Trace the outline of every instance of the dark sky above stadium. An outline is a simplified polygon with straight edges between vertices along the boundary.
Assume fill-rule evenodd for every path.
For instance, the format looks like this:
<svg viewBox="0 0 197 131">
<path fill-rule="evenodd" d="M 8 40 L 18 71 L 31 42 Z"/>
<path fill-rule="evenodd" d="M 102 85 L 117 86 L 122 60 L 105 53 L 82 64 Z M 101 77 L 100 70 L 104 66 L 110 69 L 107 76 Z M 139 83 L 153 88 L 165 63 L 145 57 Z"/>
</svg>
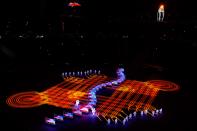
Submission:
<svg viewBox="0 0 197 131">
<path fill-rule="evenodd" d="M 183 19 L 189 19 L 197 16 L 195 12 L 195 8 L 196 6 L 194 1 L 189 0 L 185 1 L 181 0 L 121 0 L 117 1 L 113 0 L 78 0 L 82 5 L 82 9 L 81 9 L 84 13 L 84 15 L 108 15 L 119 16 L 123 15 L 130 16 L 134 15 L 150 13 L 152 16 L 157 10 L 158 5 L 162 2 L 164 2 L 166 6 L 166 13 L 177 16 L 181 17 Z M 33 16 L 46 15 L 50 16 L 51 15 L 58 15 L 62 13 L 64 9 L 64 5 L 70 1 L 68 0 L 3 0 L 0 5 L 0 15 L 3 16 L 21 16 L 28 15 Z"/>
</svg>

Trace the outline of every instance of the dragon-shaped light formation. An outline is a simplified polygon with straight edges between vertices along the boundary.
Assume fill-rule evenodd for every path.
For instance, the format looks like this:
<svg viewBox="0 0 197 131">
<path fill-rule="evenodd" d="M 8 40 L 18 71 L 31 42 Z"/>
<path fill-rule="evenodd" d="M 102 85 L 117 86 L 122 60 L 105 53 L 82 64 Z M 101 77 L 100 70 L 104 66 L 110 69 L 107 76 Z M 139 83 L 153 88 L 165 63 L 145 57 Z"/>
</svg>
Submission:
<svg viewBox="0 0 197 131">
<path fill-rule="evenodd" d="M 156 109 L 152 104 L 159 91 L 175 91 L 179 89 L 179 86 L 173 83 L 168 81 L 158 80 L 153 80 L 144 82 L 133 80 L 127 80 L 123 68 L 119 68 L 116 73 L 117 73 L 117 78 L 115 79 L 108 77 L 100 72 L 100 70 L 90 70 L 74 72 L 66 72 L 62 73 L 64 81 L 42 92 L 38 92 L 34 91 L 20 93 L 10 96 L 6 101 L 8 105 L 17 108 L 28 108 L 40 106 L 46 104 L 69 110 L 68 112 L 65 112 L 61 115 L 56 115 L 52 118 L 45 117 L 45 122 L 54 125 L 56 124 L 56 121 L 63 121 L 67 118 L 74 118 L 74 116 L 83 116 L 84 113 L 96 116 L 101 120 L 106 120 L 108 124 L 112 124 L 113 121 L 115 125 L 116 124 L 121 122 L 124 126 L 128 120 L 138 116 L 150 116 L 155 117 L 162 113 L 162 108 Z M 111 95 L 105 95 L 105 91 L 111 92 Z"/>
</svg>

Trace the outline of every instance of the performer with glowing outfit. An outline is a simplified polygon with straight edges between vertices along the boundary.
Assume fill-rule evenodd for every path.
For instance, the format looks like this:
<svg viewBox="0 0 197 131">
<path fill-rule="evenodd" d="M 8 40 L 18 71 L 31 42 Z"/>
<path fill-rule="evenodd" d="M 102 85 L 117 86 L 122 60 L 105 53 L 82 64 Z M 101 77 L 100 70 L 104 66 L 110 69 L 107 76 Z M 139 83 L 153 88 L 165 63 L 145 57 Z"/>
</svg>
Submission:
<svg viewBox="0 0 197 131">
<path fill-rule="evenodd" d="M 50 118 L 47 118 L 46 116 L 45 121 L 45 122 L 52 125 L 56 125 L 56 123 L 54 119 Z"/>
<path fill-rule="evenodd" d="M 118 121 L 116 117 L 115 122 L 116 125 Z"/>
<path fill-rule="evenodd" d="M 78 100 L 76 100 L 75 105 L 76 108 L 80 107 L 79 106 L 80 101 Z"/>
<path fill-rule="evenodd" d="M 141 112 L 141 116 L 143 116 L 144 112 L 142 110 Z"/>
<path fill-rule="evenodd" d="M 123 119 L 123 125 L 125 125 L 126 121 L 126 119 Z"/>
<path fill-rule="evenodd" d="M 144 109 L 144 113 L 146 116 L 148 112 L 147 108 L 145 111 Z"/>
<path fill-rule="evenodd" d="M 129 114 L 129 119 L 132 119 L 132 113 Z"/>
<path fill-rule="evenodd" d="M 162 108 L 158 111 L 161 113 L 162 113 Z"/>
<path fill-rule="evenodd" d="M 96 111 L 96 109 L 92 107 L 91 110 L 92 110 L 92 114 L 95 115 Z"/>
<path fill-rule="evenodd" d="M 107 121 L 108 126 L 109 125 L 111 121 L 110 120 L 109 118 Z"/>
<path fill-rule="evenodd" d="M 134 111 L 133 114 L 135 118 L 137 114 L 137 113 Z"/>
<path fill-rule="evenodd" d="M 152 111 L 152 116 L 156 115 L 155 114 L 155 111 Z"/>
<path fill-rule="evenodd" d="M 157 21 L 159 22 L 163 22 L 164 18 L 164 13 L 165 15 L 164 10 L 164 5 L 163 4 L 161 5 L 160 6 L 157 13 Z"/>
</svg>

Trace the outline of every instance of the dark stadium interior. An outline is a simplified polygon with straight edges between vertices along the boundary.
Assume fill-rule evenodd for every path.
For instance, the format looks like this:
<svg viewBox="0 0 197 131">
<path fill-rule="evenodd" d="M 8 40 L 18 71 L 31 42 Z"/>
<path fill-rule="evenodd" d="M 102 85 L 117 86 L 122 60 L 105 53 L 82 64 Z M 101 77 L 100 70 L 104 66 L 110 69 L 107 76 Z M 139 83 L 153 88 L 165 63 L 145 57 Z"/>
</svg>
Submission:
<svg viewBox="0 0 197 131">
<path fill-rule="evenodd" d="M 195 127 L 193 118 L 195 114 L 194 103 L 196 67 L 197 45 L 197 15 L 195 9 L 195 1 L 164 0 L 137 0 L 131 1 L 125 0 L 119 1 L 105 0 L 94 0 L 90 1 L 84 0 L 78 0 L 82 7 L 71 8 L 66 5 L 72 0 L 25 0 L 3 0 L 0 6 L 0 61 L 0 108 L 1 124 L 9 130 L 13 129 L 23 131 L 52 131 L 64 130 L 68 128 L 78 129 L 73 123 L 70 127 L 64 126 L 55 128 L 43 126 L 43 118 L 57 108 L 46 106 L 28 109 L 16 109 L 9 107 L 5 102 L 7 97 L 14 93 L 31 90 L 43 90 L 62 81 L 61 74 L 63 71 L 87 69 L 99 69 L 109 76 L 113 76 L 117 67 L 122 66 L 125 68 L 128 79 L 134 79 L 144 81 L 154 79 L 162 79 L 171 81 L 180 85 L 180 91 L 176 94 L 170 94 L 164 100 L 161 95 L 161 100 L 168 111 L 161 119 L 146 121 L 140 120 L 130 124 L 128 128 L 123 128 L 123 130 L 185 130 L 192 131 Z M 166 4 L 165 19 L 163 22 L 157 22 L 156 17 L 157 8 L 160 3 Z M 91 130 L 98 127 L 79 125 L 79 129 L 86 128 Z M 104 129 L 110 130 L 108 127 Z"/>
</svg>

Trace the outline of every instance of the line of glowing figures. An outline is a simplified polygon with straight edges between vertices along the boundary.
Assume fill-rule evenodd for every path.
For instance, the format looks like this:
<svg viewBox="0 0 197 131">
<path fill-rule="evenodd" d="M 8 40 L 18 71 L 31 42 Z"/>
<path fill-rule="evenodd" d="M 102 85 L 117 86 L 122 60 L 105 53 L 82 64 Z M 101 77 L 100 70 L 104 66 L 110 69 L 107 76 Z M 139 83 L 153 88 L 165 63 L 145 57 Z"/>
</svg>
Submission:
<svg viewBox="0 0 197 131">
<path fill-rule="evenodd" d="M 78 100 L 76 100 L 75 107 L 76 110 L 72 113 L 68 112 L 64 112 L 63 115 L 54 115 L 54 118 L 47 118 L 46 116 L 45 121 L 45 122 L 52 125 L 56 125 L 56 120 L 60 121 L 64 121 L 64 118 L 69 118 L 73 119 L 74 117 L 74 115 L 81 116 L 82 116 L 82 112 L 87 112 L 85 113 L 89 112 L 89 110 L 84 108 L 79 109 L 79 105 L 80 101 Z M 129 121 L 129 119 L 135 118 L 137 116 L 137 112 L 135 111 L 132 113 L 131 113 L 125 117 L 122 121 L 117 118 L 114 120 L 114 124 L 118 124 L 118 121 L 124 125 Z M 140 116 L 148 115 L 148 112 L 152 117 L 159 116 L 157 115 L 162 114 L 163 110 L 162 108 L 158 109 L 154 110 L 156 111 L 149 112 L 148 110 L 140 111 Z M 96 111 L 97 110 L 93 107 L 89 107 L 91 108 L 91 113 L 93 116 L 97 116 L 98 118 Z M 109 117 L 107 120 L 107 125 L 113 124 L 112 123 L 112 121 Z"/>
<path fill-rule="evenodd" d="M 96 71 L 98 70 L 88 70 L 86 71 L 82 72 L 84 71 L 72 72 L 66 72 L 62 73 L 62 76 L 63 78 L 68 77 L 74 76 L 81 77 L 88 76 L 93 74 L 97 74 L 100 75 L 101 71 L 100 70 Z"/>
</svg>

